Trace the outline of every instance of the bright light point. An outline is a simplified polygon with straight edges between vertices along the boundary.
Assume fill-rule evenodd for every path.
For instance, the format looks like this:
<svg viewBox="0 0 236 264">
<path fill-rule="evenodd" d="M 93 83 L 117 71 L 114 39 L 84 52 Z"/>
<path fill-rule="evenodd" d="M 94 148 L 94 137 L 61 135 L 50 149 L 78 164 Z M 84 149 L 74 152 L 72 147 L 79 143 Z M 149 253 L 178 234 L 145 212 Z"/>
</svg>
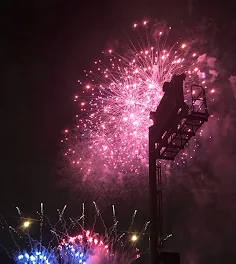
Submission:
<svg viewBox="0 0 236 264">
<path fill-rule="evenodd" d="M 192 53 L 194 54 L 191 56 L 195 57 L 196 55 L 196 53 Z"/>
<path fill-rule="evenodd" d="M 201 75 L 202 78 L 204 79 L 206 76 L 207 75 L 203 72 Z"/>
<path fill-rule="evenodd" d="M 90 89 L 91 86 L 90 85 L 86 85 L 86 88 L 89 89 Z"/>
<path fill-rule="evenodd" d="M 30 225 L 31 224 L 30 221 L 28 221 L 28 220 L 24 222 L 23 225 L 24 228 L 28 228 Z"/>
<path fill-rule="evenodd" d="M 164 33 L 161 31 L 160 30 L 159 35 L 162 35 Z"/>
<path fill-rule="evenodd" d="M 138 240 L 138 236 L 136 235 L 132 235 L 131 240 L 133 242 L 137 241 Z"/>
<path fill-rule="evenodd" d="M 182 44 L 181 48 L 185 48 L 186 46 L 186 44 Z"/>
<path fill-rule="evenodd" d="M 65 129 L 64 132 L 67 133 L 70 131 L 67 129 Z"/>
<path fill-rule="evenodd" d="M 112 50 L 110 48 L 109 53 L 112 53 Z"/>
<path fill-rule="evenodd" d="M 146 25 L 147 23 L 146 19 L 144 22 L 143 20 L 143 25 Z"/>
<path fill-rule="evenodd" d="M 137 23 L 134 23 L 133 26 L 135 29 L 137 27 Z"/>
<path fill-rule="evenodd" d="M 214 93 L 215 91 L 215 89 L 213 89 L 212 88 L 211 93 Z"/>
</svg>

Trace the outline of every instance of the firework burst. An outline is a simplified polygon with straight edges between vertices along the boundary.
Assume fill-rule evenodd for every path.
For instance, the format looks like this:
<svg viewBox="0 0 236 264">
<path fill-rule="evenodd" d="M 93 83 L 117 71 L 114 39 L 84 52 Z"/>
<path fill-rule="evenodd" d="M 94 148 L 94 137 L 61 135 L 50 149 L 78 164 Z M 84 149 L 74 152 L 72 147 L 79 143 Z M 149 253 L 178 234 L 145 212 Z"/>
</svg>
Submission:
<svg viewBox="0 0 236 264">
<path fill-rule="evenodd" d="M 84 230 L 82 234 L 77 235 L 73 237 L 68 237 L 63 239 L 58 248 L 59 248 L 60 254 L 63 260 L 63 263 L 71 263 L 69 264 L 77 263 L 81 263 L 86 264 L 88 259 L 94 258 L 98 259 L 101 262 L 100 260 L 108 256 L 109 256 L 109 252 L 108 247 L 98 235 L 93 234 L 88 230 Z"/>
<path fill-rule="evenodd" d="M 95 219 L 90 230 L 84 228 L 84 222 L 85 216 L 83 207 L 82 216 L 75 218 L 71 218 L 68 224 L 64 216 L 66 205 L 61 212 L 58 210 L 59 216 L 58 220 L 53 226 L 43 212 L 43 205 L 41 205 L 41 210 L 39 214 L 39 219 L 32 219 L 32 225 L 38 225 L 39 229 L 39 240 L 35 236 L 35 228 L 31 233 L 29 225 L 26 230 L 24 226 L 10 227 L 3 218 L 1 219 L 2 230 L 8 231 L 0 236 L 6 239 L 7 237 L 6 233 L 11 237 L 11 242 L 9 246 L 4 246 L 2 242 L 0 246 L 5 249 L 9 257 L 17 264 L 67 264 L 115 264 L 120 263 L 127 264 L 131 263 L 140 256 L 139 250 L 136 248 L 136 244 L 130 242 L 130 233 L 132 230 L 137 211 L 134 212 L 129 230 L 122 232 L 118 232 L 115 210 L 114 206 L 112 207 L 113 217 L 113 225 L 109 229 L 106 227 L 100 211 L 94 201 L 95 211 Z M 101 221 L 104 231 L 103 236 L 95 231 L 99 219 Z M 146 233 L 149 222 L 146 222 L 142 230 L 139 234 L 140 238 Z M 18 207 L 17 209 L 22 221 L 23 216 Z"/>
<path fill-rule="evenodd" d="M 115 49 L 110 49 L 102 53 L 102 58 L 95 61 L 91 70 L 85 70 L 83 81 L 78 81 L 80 92 L 74 96 L 75 103 L 78 107 L 78 113 L 76 114 L 77 124 L 73 131 L 65 130 L 65 137 L 61 142 L 66 145 L 64 155 L 68 158 L 70 165 L 76 174 L 83 175 L 83 179 L 90 179 L 95 185 L 98 180 L 107 176 L 130 176 L 139 174 L 143 175 L 147 174 L 148 154 L 148 128 L 152 123 L 149 117 L 150 111 L 154 111 L 158 105 L 163 95 L 162 87 L 164 82 L 170 81 L 173 75 L 185 72 L 187 76 L 184 86 L 185 98 L 186 103 L 190 103 L 190 84 L 202 85 L 205 89 L 209 81 L 216 72 L 211 71 L 205 54 L 200 56 L 197 47 L 197 40 L 171 42 L 169 36 L 172 29 L 164 24 L 157 24 L 150 26 L 148 21 L 143 21 L 140 25 L 136 23 L 133 27 L 135 37 L 128 37 Z M 180 160 L 184 162 L 188 153 L 184 151 Z M 194 153 L 193 148 L 189 155 L 191 159 Z M 216 92 L 212 88 L 211 93 Z"/>
</svg>

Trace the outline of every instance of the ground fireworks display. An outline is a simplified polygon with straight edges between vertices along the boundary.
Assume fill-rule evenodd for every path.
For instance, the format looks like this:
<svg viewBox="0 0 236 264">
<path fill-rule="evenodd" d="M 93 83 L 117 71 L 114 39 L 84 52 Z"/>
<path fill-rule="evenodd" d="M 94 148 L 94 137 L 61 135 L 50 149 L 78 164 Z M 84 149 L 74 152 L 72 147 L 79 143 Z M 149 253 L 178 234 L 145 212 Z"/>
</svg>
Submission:
<svg viewBox="0 0 236 264">
<path fill-rule="evenodd" d="M 11 247 L 6 246 L 4 241 L 0 241 L 0 246 L 4 248 L 9 257 L 17 264 L 94 264 L 115 264 L 119 263 L 130 264 L 141 255 L 136 245 L 136 241 L 132 240 L 130 233 L 132 230 L 137 211 L 134 212 L 129 229 L 126 231 L 119 232 L 117 227 L 118 223 L 116 219 L 115 207 L 112 205 L 113 225 L 109 228 L 106 227 L 100 211 L 94 201 L 95 209 L 95 218 L 91 230 L 84 229 L 84 204 L 82 215 L 76 218 L 70 218 L 67 224 L 64 215 L 66 206 L 60 211 L 58 220 L 54 225 L 49 221 L 48 217 L 44 215 L 43 208 L 43 204 L 41 204 L 41 210 L 39 214 L 39 219 L 32 219 L 29 225 L 24 224 L 30 220 L 24 221 L 21 226 L 15 227 L 10 226 L 3 218 L 0 218 L 2 236 L 11 238 Z M 104 231 L 101 235 L 95 231 L 97 220 L 102 221 Z M 143 228 L 139 234 L 140 239 L 147 229 L 149 222 L 146 222 Z M 35 232 L 31 231 L 33 225 L 37 226 L 39 230 L 38 237 L 35 236 Z M 25 219 L 19 208 L 17 209 L 20 218 Z M 47 239 L 43 238 L 46 234 Z"/>
</svg>

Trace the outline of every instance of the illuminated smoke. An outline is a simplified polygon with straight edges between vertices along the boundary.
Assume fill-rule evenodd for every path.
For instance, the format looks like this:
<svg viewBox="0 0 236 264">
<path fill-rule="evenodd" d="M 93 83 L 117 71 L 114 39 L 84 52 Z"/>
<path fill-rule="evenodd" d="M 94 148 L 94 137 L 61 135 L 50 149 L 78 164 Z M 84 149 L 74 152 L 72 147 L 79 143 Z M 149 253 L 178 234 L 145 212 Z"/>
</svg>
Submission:
<svg viewBox="0 0 236 264">
<path fill-rule="evenodd" d="M 65 148 L 64 154 L 69 165 L 70 174 L 74 187 L 78 176 L 92 185 L 96 188 L 100 186 L 99 181 L 108 182 L 111 177 L 119 179 L 135 177 L 139 175 L 143 176 L 147 174 L 148 160 L 148 127 L 153 123 L 149 118 L 150 111 L 155 111 L 163 95 L 162 86 L 164 82 L 170 81 L 173 75 L 185 72 L 187 76 L 184 86 L 185 100 L 187 104 L 191 103 L 190 85 L 195 84 L 202 85 L 210 96 L 210 101 L 215 99 L 217 91 L 208 84 L 214 81 L 218 74 L 214 67 L 216 60 L 198 52 L 198 45 L 197 40 L 185 40 L 170 41 L 172 29 L 164 24 L 155 24 L 151 26 L 149 21 L 133 24 L 134 36 L 126 38 L 119 47 L 105 51 L 100 58 L 94 61 L 92 68 L 83 72 L 85 76 L 80 78 L 78 92 L 74 97 L 74 101 L 77 108 L 76 118 L 77 122 L 76 126 L 73 130 L 65 129 L 65 138 L 61 140 Z M 192 159 L 199 144 L 192 143 L 192 146 L 181 153 L 177 164 L 184 163 L 188 159 Z M 204 130 L 200 130 L 200 137 L 204 134 Z M 111 185 L 106 189 L 112 189 Z"/>
</svg>

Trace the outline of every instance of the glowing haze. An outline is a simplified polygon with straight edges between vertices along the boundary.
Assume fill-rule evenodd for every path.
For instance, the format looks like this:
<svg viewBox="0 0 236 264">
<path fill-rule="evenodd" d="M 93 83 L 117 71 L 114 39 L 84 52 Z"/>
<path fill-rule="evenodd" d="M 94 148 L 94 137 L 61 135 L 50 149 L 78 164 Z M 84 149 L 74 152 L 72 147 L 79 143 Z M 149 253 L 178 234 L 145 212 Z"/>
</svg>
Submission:
<svg viewBox="0 0 236 264">
<path fill-rule="evenodd" d="M 173 75 L 185 72 L 187 76 L 184 89 L 186 102 L 190 104 L 190 84 L 201 84 L 205 89 L 209 73 L 202 70 L 206 65 L 206 55 L 199 54 L 195 40 L 188 41 L 180 40 L 173 42 L 169 41 L 172 28 L 162 24 L 150 25 L 149 21 L 142 22 L 133 24 L 132 33 L 135 37 L 127 37 L 117 45 L 102 53 L 102 57 L 94 62 L 90 70 L 83 71 L 85 76 L 78 81 L 79 88 L 78 93 L 74 97 L 74 101 L 79 110 L 76 114 L 77 126 L 72 130 L 65 129 L 65 138 L 61 141 L 65 146 L 65 154 L 74 170 L 83 175 L 84 179 L 88 178 L 92 175 L 127 175 L 142 174 L 147 171 L 148 143 L 148 128 L 152 123 L 149 117 L 150 111 L 155 111 L 163 95 L 162 86 L 164 82 L 170 81 Z M 184 158 L 188 153 L 182 153 Z"/>
</svg>

